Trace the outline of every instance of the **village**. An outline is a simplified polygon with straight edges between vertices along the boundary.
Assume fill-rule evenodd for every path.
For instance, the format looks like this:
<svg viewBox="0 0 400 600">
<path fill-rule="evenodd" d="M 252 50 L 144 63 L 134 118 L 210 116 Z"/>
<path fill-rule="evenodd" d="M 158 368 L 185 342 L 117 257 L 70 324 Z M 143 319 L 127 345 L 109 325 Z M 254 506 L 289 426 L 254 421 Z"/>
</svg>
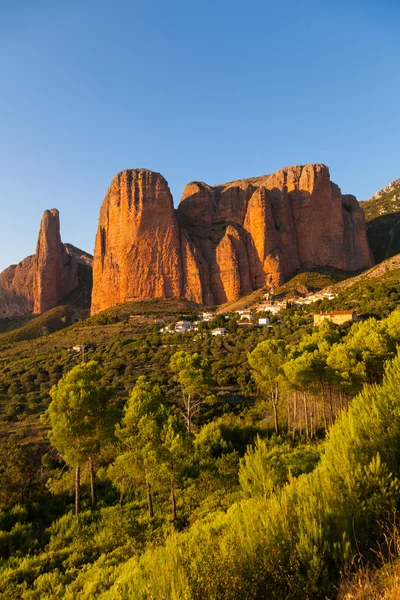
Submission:
<svg viewBox="0 0 400 600">
<path fill-rule="evenodd" d="M 159 331 L 162 334 L 199 332 L 199 328 L 202 323 L 209 323 L 219 316 L 223 316 L 226 321 L 235 320 L 238 329 L 250 329 L 254 327 L 272 327 L 270 317 L 271 315 L 276 316 L 282 311 L 290 307 L 309 305 L 319 300 L 331 300 L 335 298 L 336 294 L 324 290 L 289 299 L 274 298 L 273 292 L 266 292 L 262 300 L 252 307 L 228 311 L 221 310 L 214 312 L 208 311 L 199 313 L 194 321 L 184 320 L 168 323 L 162 318 L 151 319 L 152 324 L 163 325 Z M 355 322 L 360 320 L 355 310 L 336 310 L 338 311 L 322 312 L 313 315 L 313 326 L 318 326 L 325 320 L 340 325 L 349 321 Z M 225 327 L 220 326 L 210 330 L 213 337 L 223 336 L 228 333 Z M 135 322 L 142 317 L 132 315 L 129 322 Z"/>
</svg>

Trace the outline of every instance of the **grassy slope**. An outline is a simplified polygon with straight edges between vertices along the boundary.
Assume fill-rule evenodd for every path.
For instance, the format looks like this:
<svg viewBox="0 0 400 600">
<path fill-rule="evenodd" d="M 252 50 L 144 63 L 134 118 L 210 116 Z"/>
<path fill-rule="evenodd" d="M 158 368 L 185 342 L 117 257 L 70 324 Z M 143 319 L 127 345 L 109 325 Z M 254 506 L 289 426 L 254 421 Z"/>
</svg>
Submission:
<svg viewBox="0 0 400 600">
<path fill-rule="evenodd" d="M 91 269 L 80 265 L 78 268 L 79 287 L 64 298 L 60 304 L 52 309 L 38 316 L 29 315 L 16 319 L 4 320 L 0 329 L 0 345 L 5 345 L 25 340 L 30 340 L 53 333 L 70 325 L 79 319 L 86 318 L 89 314 L 90 301 L 91 297 L 92 279 Z"/>
<path fill-rule="evenodd" d="M 400 212 L 400 185 L 384 191 L 380 196 L 374 196 L 370 199 L 360 203 L 360 204 L 364 211 L 367 223 L 385 214 L 398 213 Z"/>
<path fill-rule="evenodd" d="M 344 280 L 354 275 L 354 272 L 345 271 L 331 267 L 323 267 L 309 271 L 303 271 L 298 273 L 273 292 L 278 296 L 285 295 L 292 295 L 297 292 L 304 293 L 320 290 L 329 286 L 333 285 L 337 282 Z M 263 296 L 267 289 L 259 289 L 235 301 L 226 303 L 220 306 L 217 312 L 231 311 L 240 310 L 253 307 L 263 300 Z"/>
<path fill-rule="evenodd" d="M 323 267 L 309 271 L 303 271 L 297 274 L 281 286 L 275 291 L 275 295 L 288 294 L 292 294 L 296 291 L 304 293 L 316 291 L 320 290 L 352 276 L 355 272 L 346 271 L 330 267 Z"/>
<path fill-rule="evenodd" d="M 399 281 L 400 277 L 400 254 L 392 257 L 357 275 L 336 283 L 329 287 L 333 292 L 350 288 L 353 286 L 362 284 L 362 283 L 377 279 L 387 282 L 391 280 L 395 281 Z"/>
<path fill-rule="evenodd" d="M 97 322 L 103 318 L 108 316 L 112 317 L 114 316 L 121 319 L 127 318 L 131 315 L 144 315 L 153 316 L 174 315 L 180 313 L 195 313 L 202 309 L 202 306 L 184 298 L 170 298 L 166 299 L 160 298 L 154 299 L 145 299 L 128 302 L 111 307 L 91 317 L 90 322 Z"/>
</svg>

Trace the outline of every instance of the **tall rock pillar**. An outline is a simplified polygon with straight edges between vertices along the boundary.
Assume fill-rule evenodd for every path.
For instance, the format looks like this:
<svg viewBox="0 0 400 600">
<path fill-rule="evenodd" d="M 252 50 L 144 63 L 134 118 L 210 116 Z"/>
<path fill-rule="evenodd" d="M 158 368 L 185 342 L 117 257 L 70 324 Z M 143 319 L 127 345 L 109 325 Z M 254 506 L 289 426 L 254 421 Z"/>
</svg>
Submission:
<svg viewBox="0 0 400 600">
<path fill-rule="evenodd" d="M 45 210 L 41 221 L 35 257 L 33 290 L 34 300 L 34 314 L 40 314 L 56 306 L 64 297 L 78 286 L 77 263 L 76 258 L 68 254 L 61 241 L 59 214 L 57 209 Z"/>
</svg>

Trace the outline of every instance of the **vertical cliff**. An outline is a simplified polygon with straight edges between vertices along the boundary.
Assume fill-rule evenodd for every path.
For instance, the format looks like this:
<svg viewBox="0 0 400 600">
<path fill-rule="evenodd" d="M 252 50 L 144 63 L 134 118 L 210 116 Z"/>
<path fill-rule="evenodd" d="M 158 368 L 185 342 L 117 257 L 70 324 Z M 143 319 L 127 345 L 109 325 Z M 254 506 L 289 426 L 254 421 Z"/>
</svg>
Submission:
<svg viewBox="0 0 400 600">
<path fill-rule="evenodd" d="M 181 235 L 174 209 L 172 197 L 166 181 L 160 174 L 142 169 L 120 172 L 113 180 L 101 208 L 95 245 L 93 269 L 94 284 L 92 298 L 92 314 L 112 305 L 137 298 L 163 298 L 184 296 L 197 301 L 202 301 L 200 283 L 197 275 L 195 249 L 188 239 Z"/>
<path fill-rule="evenodd" d="M 193 182 L 186 186 L 178 209 L 174 211 L 172 198 L 166 181 L 160 174 L 145 170 L 124 171 L 114 178 L 101 208 L 94 257 L 94 281 L 92 314 L 120 302 L 137 298 L 176 297 L 182 296 L 207 305 L 220 304 L 267 285 L 277 286 L 301 268 L 312 268 L 327 265 L 347 270 L 353 270 L 373 265 L 367 239 L 363 213 L 354 197 L 342 196 L 339 187 L 331 182 L 328 167 L 316 164 L 282 169 L 271 175 L 236 181 L 213 187 L 201 182 Z"/>
<path fill-rule="evenodd" d="M 40 226 L 35 258 L 33 290 L 34 302 L 33 313 L 40 314 L 57 305 L 64 297 L 78 286 L 77 263 L 75 257 L 68 254 L 61 241 L 59 214 L 57 208 L 44 211 Z"/>
<path fill-rule="evenodd" d="M 12 265 L 0 274 L 0 318 L 6 318 L 24 315 L 31 312 L 38 314 L 44 312 L 57 305 L 61 300 L 78 286 L 78 262 L 72 251 L 68 252 L 61 241 L 59 215 L 55 208 L 44 212 L 40 226 L 36 250 L 36 254 L 28 257 L 16 265 Z"/>
</svg>

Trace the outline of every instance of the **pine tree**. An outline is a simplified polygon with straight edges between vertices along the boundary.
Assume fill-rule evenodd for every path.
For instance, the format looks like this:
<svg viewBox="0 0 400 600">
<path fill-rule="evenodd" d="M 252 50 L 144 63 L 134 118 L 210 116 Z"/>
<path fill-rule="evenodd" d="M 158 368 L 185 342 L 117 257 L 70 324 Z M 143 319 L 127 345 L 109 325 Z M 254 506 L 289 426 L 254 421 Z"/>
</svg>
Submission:
<svg viewBox="0 0 400 600">
<path fill-rule="evenodd" d="M 90 478 L 92 505 L 96 505 L 95 471 L 94 462 L 102 447 L 112 439 L 115 424 L 117 417 L 117 412 L 112 405 L 113 389 L 100 384 L 103 374 L 99 365 L 94 360 L 76 366 L 64 376 L 52 389 L 50 393 L 52 400 L 45 414 L 45 418 L 51 426 L 49 437 L 51 443 L 61 455 L 67 464 L 75 469 L 75 515 L 79 514 L 80 508 L 80 476 L 81 466 L 88 462 Z"/>
</svg>

